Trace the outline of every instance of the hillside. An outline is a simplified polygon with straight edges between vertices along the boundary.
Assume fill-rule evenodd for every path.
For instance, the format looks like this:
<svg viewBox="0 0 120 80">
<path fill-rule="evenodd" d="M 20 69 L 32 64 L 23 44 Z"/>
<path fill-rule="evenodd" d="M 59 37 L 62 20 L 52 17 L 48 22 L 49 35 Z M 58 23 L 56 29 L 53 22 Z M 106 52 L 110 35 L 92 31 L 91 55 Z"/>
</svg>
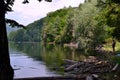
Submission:
<svg viewBox="0 0 120 80">
<path fill-rule="evenodd" d="M 9 36 L 9 40 L 11 41 L 20 42 L 34 42 L 32 41 L 39 42 L 41 40 L 40 37 L 41 29 L 43 25 L 43 22 L 44 18 L 39 20 L 38 20 L 26 26 L 26 29 L 22 29 L 22 28 L 16 31 L 14 31 L 10 32 Z"/>
<path fill-rule="evenodd" d="M 20 42 L 34 42 L 32 41 L 37 42 L 41 42 L 39 41 L 43 40 L 44 30 L 46 28 L 45 24 L 46 26 L 46 23 L 52 24 L 53 23 L 57 20 L 55 19 L 59 19 L 60 21 L 55 24 L 59 26 L 61 25 L 58 25 L 62 23 L 63 25 L 60 26 L 65 26 L 66 24 L 67 23 L 63 21 L 67 19 L 64 18 L 67 18 L 68 13 L 70 10 L 71 9 L 63 8 L 65 9 L 56 10 L 58 11 L 48 13 L 48 15 L 44 18 L 38 20 L 26 26 L 28 28 L 24 29 L 20 29 L 16 31 L 10 32 L 9 36 L 9 40 L 11 41 Z M 49 28 L 48 30 L 50 30 Z"/>
<path fill-rule="evenodd" d="M 18 30 L 20 28 L 15 28 L 17 27 L 13 28 L 8 25 L 6 25 L 7 29 L 7 34 L 9 35 L 10 32 Z"/>
</svg>

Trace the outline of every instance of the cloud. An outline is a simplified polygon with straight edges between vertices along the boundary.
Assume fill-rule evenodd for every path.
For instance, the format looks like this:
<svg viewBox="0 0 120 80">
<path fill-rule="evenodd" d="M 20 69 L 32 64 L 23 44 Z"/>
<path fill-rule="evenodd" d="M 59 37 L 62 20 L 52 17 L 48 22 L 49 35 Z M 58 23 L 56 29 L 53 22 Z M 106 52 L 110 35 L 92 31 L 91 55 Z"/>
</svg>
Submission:
<svg viewBox="0 0 120 80">
<path fill-rule="evenodd" d="M 69 7 L 70 6 L 75 7 L 79 6 L 79 4 L 84 2 L 84 0 L 53 0 L 53 1 L 49 3 L 50 2 L 44 2 L 46 1 L 39 2 L 36 0 L 37 1 L 33 0 L 30 0 L 30 3 L 28 4 L 22 4 L 22 0 L 16 0 L 14 5 L 13 8 L 14 12 L 9 13 L 5 16 L 8 18 L 14 19 L 15 20 L 22 24 L 26 25 L 34 21 L 46 16 L 46 14 L 52 11 L 54 11 L 61 8 L 65 7 Z"/>
</svg>

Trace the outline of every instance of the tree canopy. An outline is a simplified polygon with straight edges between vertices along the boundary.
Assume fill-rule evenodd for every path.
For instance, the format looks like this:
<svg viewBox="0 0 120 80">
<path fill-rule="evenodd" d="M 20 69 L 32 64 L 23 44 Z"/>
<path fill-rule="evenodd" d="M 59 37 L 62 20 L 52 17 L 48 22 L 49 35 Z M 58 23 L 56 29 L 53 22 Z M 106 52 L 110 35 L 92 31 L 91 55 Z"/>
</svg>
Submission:
<svg viewBox="0 0 120 80">
<path fill-rule="evenodd" d="M 93 0 L 89 1 L 85 0 L 87 1 L 83 4 L 80 4 L 79 7 L 71 8 L 73 7 L 65 8 L 61 9 L 54 12 L 52 12 L 48 13 L 46 17 L 41 20 L 41 19 L 27 26 L 28 29 L 26 30 L 19 30 L 10 34 L 10 40 L 17 41 L 18 41 L 18 39 L 17 38 L 22 41 L 27 41 L 24 39 L 27 39 L 24 37 L 28 37 L 26 38 L 30 40 L 26 40 L 28 41 L 32 40 L 35 41 L 40 41 L 35 38 L 39 37 L 43 42 L 47 43 L 52 42 L 64 44 L 65 43 L 69 43 L 74 42 L 72 43 L 77 43 L 81 46 L 78 47 L 81 49 L 92 49 L 100 44 L 104 41 L 105 35 L 105 27 L 100 25 L 98 25 L 98 20 L 97 22 L 96 17 L 99 13 L 99 9 L 96 7 L 97 1 L 96 2 Z M 34 30 L 38 30 L 37 31 L 36 33 L 40 33 L 36 35 L 35 36 Z M 20 36 L 21 33 L 24 36 Z M 38 25 L 34 25 L 37 23 Z M 44 25 L 40 25 L 40 23 L 42 24 Z M 18 36 L 20 37 L 16 37 L 17 36 Z M 89 6 L 89 10 L 88 8 Z M 38 28 L 36 27 L 38 26 Z M 31 37 L 32 36 L 34 37 Z"/>
<path fill-rule="evenodd" d="M 101 12 L 99 16 L 99 24 L 104 25 L 108 25 L 108 26 L 113 28 L 112 33 L 111 31 L 111 36 L 112 34 L 113 38 L 115 38 L 120 41 L 120 17 L 119 19 L 120 15 L 120 1 L 118 0 L 97 0 L 99 1 L 98 6 L 101 10 Z"/>
</svg>

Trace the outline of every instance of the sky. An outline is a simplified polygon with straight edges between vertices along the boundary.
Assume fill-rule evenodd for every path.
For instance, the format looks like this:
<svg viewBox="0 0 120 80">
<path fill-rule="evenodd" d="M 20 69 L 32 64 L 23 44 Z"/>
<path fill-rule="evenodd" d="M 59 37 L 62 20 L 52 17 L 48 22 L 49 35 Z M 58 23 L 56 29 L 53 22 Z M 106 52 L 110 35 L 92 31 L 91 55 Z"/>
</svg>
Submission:
<svg viewBox="0 0 120 80">
<path fill-rule="evenodd" d="M 15 11 L 11 12 L 10 12 L 6 14 L 6 18 L 15 20 L 21 24 L 26 25 L 27 25 L 35 21 L 36 20 L 37 20 L 46 16 L 49 12 L 57 10 L 62 8 L 71 6 L 72 7 L 78 7 L 80 3 L 82 3 L 85 1 L 83 0 L 52 0 L 52 2 L 45 2 L 44 0 L 40 2 L 39 2 L 36 0 L 30 0 L 30 3 L 28 4 L 22 4 L 22 1 L 24 0 L 15 0 L 14 6 L 11 8 Z"/>
</svg>

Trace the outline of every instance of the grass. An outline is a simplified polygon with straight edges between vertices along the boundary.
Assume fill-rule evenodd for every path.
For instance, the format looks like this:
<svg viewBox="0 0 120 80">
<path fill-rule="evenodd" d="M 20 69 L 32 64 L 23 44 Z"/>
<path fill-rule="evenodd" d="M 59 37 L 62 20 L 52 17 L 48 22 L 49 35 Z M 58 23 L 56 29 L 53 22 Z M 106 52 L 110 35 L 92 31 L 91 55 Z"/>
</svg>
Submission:
<svg viewBox="0 0 120 80">
<path fill-rule="evenodd" d="M 108 42 L 102 46 L 104 46 L 103 49 L 104 50 L 108 51 L 112 51 L 112 40 L 108 40 L 110 41 L 106 41 Z M 112 56 L 114 55 L 110 56 L 110 60 L 114 63 L 116 63 L 120 64 L 120 56 Z M 116 44 L 115 48 L 115 52 L 116 54 L 120 54 L 120 42 L 117 41 Z"/>
<path fill-rule="evenodd" d="M 108 51 L 112 51 L 112 40 L 109 40 L 106 44 L 102 45 L 104 46 L 103 49 L 104 50 Z M 115 50 L 117 54 L 120 54 L 120 42 L 117 41 L 116 43 Z"/>
</svg>

